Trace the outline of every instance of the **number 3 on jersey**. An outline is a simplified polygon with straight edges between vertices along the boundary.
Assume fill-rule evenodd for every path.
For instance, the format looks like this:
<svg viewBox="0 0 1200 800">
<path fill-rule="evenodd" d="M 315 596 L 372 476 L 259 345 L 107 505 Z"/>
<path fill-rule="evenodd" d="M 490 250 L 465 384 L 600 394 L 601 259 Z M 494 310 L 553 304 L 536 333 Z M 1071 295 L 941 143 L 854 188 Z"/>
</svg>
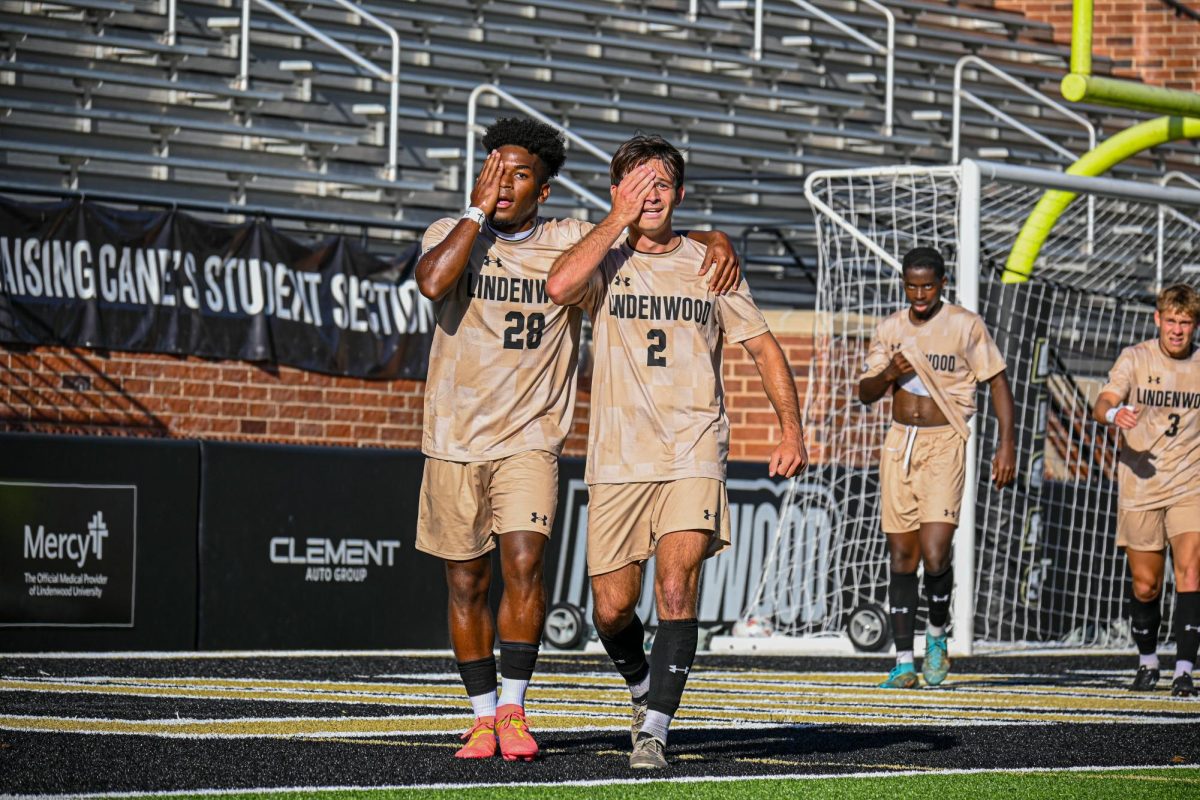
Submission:
<svg viewBox="0 0 1200 800">
<path fill-rule="evenodd" d="M 505 331 L 503 348 L 508 349 L 535 349 L 539 347 L 543 336 L 545 325 L 545 315 L 541 313 L 532 313 L 527 316 L 517 311 L 511 311 L 506 314 L 504 320 L 511 324 Z M 526 334 L 524 341 L 518 338 L 522 333 Z"/>
<path fill-rule="evenodd" d="M 647 350 L 647 365 L 653 367 L 665 367 L 667 364 L 667 359 L 661 354 L 665 351 L 667 344 L 667 340 L 665 331 L 658 329 L 651 329 L 647 334 L 647 338 L 650 343 Z"/>
<path fill-rule="evenodd" d="M 1166 436 L 1173 437 L 1177 435 L 1179 431 L 1179 426 L 1181 422 L 1181 415 L 1176 413 L 1172 413 L 1168 415 L 1168 419 L 1171 421 L 1171 425 L 1165 433 Z"/>
</svg>

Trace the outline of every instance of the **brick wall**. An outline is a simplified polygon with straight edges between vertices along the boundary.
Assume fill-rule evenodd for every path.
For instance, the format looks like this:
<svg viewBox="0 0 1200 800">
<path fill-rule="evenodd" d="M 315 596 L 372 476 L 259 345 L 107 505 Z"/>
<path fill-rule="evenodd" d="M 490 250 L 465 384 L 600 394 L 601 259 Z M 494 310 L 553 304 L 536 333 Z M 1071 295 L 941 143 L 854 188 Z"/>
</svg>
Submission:
<svg viewBox="0 0 1200 800">
<path fill-rule="evenodd" d="M 1200 91 L 1200 21 L 1178 16 L 1161 0 L 1095 0 L 1093 20 L 1093 54 L 1113 59 L 1116 63 L 1115 75 L 1138 80 L 1148 84 L 1183 90 Z M 996 8 L 1021 13 L 1029 18 L 1053 24 L 1055 42 L 1069 45 L 1071 36 L 1072 3 L 1068 0 L 996 0 Z M 1199 0 L 1183 0 L 1193 8 L 1200 10 Z"/>
<path fill-rule="evenodd" d="M 0 344 L 0 430 L 76 434 L 187 438 L 361 447 L 420 448 L 424 382 L 404 380 L 376 381 L 329 376 L 287 367 L 269 369 L 242 362 L 57 347 L 28 348 Z M 725 348 L 725 373 L 732 430 L 731 459 L 765 462 L 778 439 L 779 428 L 753 363 L 740 345 Z M 811 318 L 804 313 L 768 314 L 797 376 L 802 403 L 811 352 Z M 590 392 L 581 386 L 572 432 L 567 443 L 567 454 L 584 455 Z"/>
</svg>

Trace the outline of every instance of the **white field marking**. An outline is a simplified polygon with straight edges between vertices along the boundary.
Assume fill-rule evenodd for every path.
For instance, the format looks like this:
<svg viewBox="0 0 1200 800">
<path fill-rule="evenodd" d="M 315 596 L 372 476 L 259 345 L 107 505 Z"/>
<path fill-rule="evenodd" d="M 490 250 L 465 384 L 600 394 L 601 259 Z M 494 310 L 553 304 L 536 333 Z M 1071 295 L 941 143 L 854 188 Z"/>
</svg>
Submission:
<svg viewBox="0 0 1200 800">
<path fill-rule="evenodd" d="M 122 659 L 191 660 L 278 658 L 282 659 L 303 658 L 385 657 L 440 658 L 454 658 L 451 650 L 348 650 L 344 651 L 328 650 L 240 650 L 236 651 L 162 651 L 46 652 L 0 653 L 0 660 L 9 659 L 13 660 L 30 658 L 80 660 L 118 660 Z"/>
<path fill-rule="evenodd" d="M 1195 769 L 1194 765 L 1165 766 L 1127 765 L 1123 766 L 1068 766 L 1049 768 L 986 768 L 964 769 L 907 769 L 884 773 L 877 770 L 836 775 L 807 773 L 739 776 L 677 776 L 653 779 L 613 778 L 607 779 L 525 783 L 527 788 L 582 787 L 620 785 L 641 785 L 675 783 L 723 783 L 795 780 L 812 781 L 829 780 L 836 781 L 920 776 L 1001 774 L 1017 775 L 1155 770 Z M 463 790 L 512 787 L 512 783 L 473 783 L 366 786 L 360 785 L 269 787 L 230 789 L 198 789 L 151 792 L 146 791 L 59 795 L 48 794 L 28 795 L 9 795 L 10 800 L 57 800 L 68 797 L 83 800 L 100 800 L 110 798 L 171 797 L 196 795 L 213 796 L 233 796 L 253 794 L 270 794 L 359 791 L 364 792 Z"/>
<path fill-rule="evenodd" d="M 454 658 L 451 650 L 398 649 L 394 650 L 238 650 L 208 651 L 112 651 L 90 652 L 36 651 L 11 653 L 0 653 L 0 659 L 54 658 L 59 659 L 126 659 L 131 658 L 177 660 L 193 659 L 197 660 L 259 658 L 281 658 L 402 657 L 425 658 Z M 1090 648 L 1045 648 L 1033 649 L 1007 648 L 976 642 L 974 657 L 1017 659 L 1024 657 L 1065 656 L 1113 656 L 1128 655 L 1127 651 Z M 566 663 L 595 658 L 597 654 L 580 651 L 547 651 L 540 656 L 541 660 Z M 1175 653 L 1173 645 L 1160 645 L 1159 652 L 1162 656 Z M 729 652 L 699 651 L 698 655 L 729 656 Z M 845 658 L 860 658 L 861 654 L 856 653 Z M 754 658 L 755 654 L 744 654 L 749 658 Z"/>
</svg>

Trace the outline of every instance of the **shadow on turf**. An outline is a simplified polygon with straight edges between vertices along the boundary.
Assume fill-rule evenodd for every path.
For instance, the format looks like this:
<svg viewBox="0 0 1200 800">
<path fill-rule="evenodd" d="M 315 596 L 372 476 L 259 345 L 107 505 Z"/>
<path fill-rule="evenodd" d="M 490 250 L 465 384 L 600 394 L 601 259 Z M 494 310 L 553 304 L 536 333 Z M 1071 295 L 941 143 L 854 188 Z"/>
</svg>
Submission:
<svg viewBox="0 0 1200 800">
<path fill-rule="evenodd" d="M 802 761 L 871 761 L 885 752 L 930 752 L 949 751 L 960 745 L 960 737 L 953 733 L 908 728 L 857 730 L 819 726 L 788 726 L 785 727 L 748 730 L 717 730 L 681 729 L 670 732 L 669 754 L 674 760 L 683 758 L 681 765 L 689 763 L 711 765 L 717 762 L 735 762 L 747 759 L 778 759 L 782 768 Z M 563 735 L 555 743 L 556 748 L 578 752 L 611 750 L 628 751 L 630 746 L 627 736 L 607 734 L 601 735 Z"/>
</svg>

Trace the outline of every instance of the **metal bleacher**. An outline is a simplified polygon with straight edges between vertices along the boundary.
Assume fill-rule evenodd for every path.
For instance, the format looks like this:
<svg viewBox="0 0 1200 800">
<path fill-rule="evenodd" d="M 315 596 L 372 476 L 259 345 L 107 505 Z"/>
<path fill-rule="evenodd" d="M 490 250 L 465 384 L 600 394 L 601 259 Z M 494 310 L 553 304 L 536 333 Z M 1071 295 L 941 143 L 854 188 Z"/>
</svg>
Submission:
<svg viewBox="0 0 1200 800">
<path fill-rule="evenodd" d="M 241 0 L 180 0 L 174 44 L 167 44 L 166 3 L 158 0 L 0 0 L 0 192 L 53 195 L 72 191 L 140 205 L 159 201 L 231 220 L 243 213 L 267 214 L 281 227 L 301 235 L 336 230 L 363 234 L 381 255 L 401 250 L 434 219 L 460 207 L 469 175 L 462 174 L 468 96 L 480 84 L 492 82 L 608 153 L 637 129 L 662 133 L 688 150 L 689 192 L 682 223 L 723 228 L 743 241 L 748 272 L 760 298 L 775 306 L 803 306 L 811 302 L 812 222 L 801 191 L 804 176 L 813 169 L 949 161 L 954 67 L 964 55 L 976 55 L 1051 97 L 1066 67 L 1067 49 L 1054 43 L 1048 26 L 991 7 L 988 0 L 948 4 L 922 0 L 887 1 L 896 19 L 894 131 L 884 134 L 881 54 L 785 0 L 763 4 L 763 53 L 751 54 L 752 2 L 702 0 L 692 20 L 683 1 L 470 0 L 366 2 L 360 6 L 397 31 L 400 39 L 399 148 L 396 175 L 388 173 L 387 85 L 278 16 L 252 6 L 249 81 L 238 83 Z M 386 68 L 392 52 L 388 35 L 330 0 L 280 3 L 296 16 L 373 63 Z M 1077 154 L 1087 149 L 1085 132 L 1004 82 L 971 70 L 972 93 Z M 1063 165 L 1063 157 L 973 106 L 963 108 L 962 155 L 984 152 L 1024 163 Z M 1124 164 L 1125 177 L 1197 170 L 1200 154 L 1194 144 L 1177 144 Z M 823 10 L 875 40 L 883 41 L 883 20 L 853 0 L 821 1 Z M 607 195 L 606 164 L 575 147 L 568 164 L 569 178 L 597 195 Z M 1108 108 L 1080 109 L 1101 132 L 1113 133 L 1143 115 Z M 561 187 L 552 194 L 547 213 L 597 217 L 598 211 Z M 477 110 L 482 126 L 511 111 L 486 95 Z"/>
</svg>

